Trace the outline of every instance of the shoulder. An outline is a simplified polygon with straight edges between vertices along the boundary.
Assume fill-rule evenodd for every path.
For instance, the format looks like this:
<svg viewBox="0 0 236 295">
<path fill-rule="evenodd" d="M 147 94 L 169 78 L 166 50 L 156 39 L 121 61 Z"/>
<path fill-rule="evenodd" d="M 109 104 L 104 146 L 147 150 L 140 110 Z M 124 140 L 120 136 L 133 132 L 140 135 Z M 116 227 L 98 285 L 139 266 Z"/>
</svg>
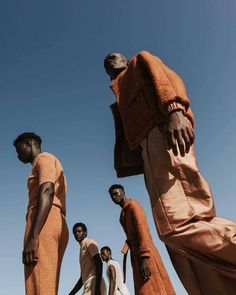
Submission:
<svg viewBox="0 0 236 295">
<path fill-rule="evenodd" d="M 48 163 L 49 165 L 49 163 L 53 164 L 60 169 L 63 170 L 62 166 L 58 158 L 52 154 L 47 152 L 43 152 L 41 153 L 36 157 L 35 162 L 36 166 L 38 164 L 44 163 Z"/>
<path fill-rule="evenodd" d="M 112 259 L 111 258 L 108 262 L 108 267 L 110 265 L 115 267 L 119 266 L 119 264 L 116 260 Z"/>
<path fill-rule="evenodd" d="M 52 154 L 47 152 L 43 152 L 39 154 L 36 158 L 36 162 L 44 160 L 53 160 L 53 161 L 57 160 L 55 156 Z"/>
<path fill-rule="evenodd" d="M 127 200 L 129 201 L 129 203 L 130 207 L 134 208 L 141 207 L 140 203 L 136 200 L 132 199 Z"/>
<path fill-rule="evenodd" d="M 143 212 L 143 208 L 140 203 L 136 200 L 130 199 L 127 208 L 129 208 L 129 212 L 135 214 Z"/>
<path fill-rule="evenodd" d="M 157 66 L 157 65 L 161 66 L 159 65 L 164 65 L 164 63 L 161 58 L 153 54 L 146 50 L 143 50 L 139 52 L 136 56 L 137 61 L 141 61 L 141 63 L 148 64 L 153 64 Z"/>
<path fill-rule="evenodd" d="M 98 245 L 98 243 L 94 240 L 90 238 L 88 238 L 87 237 L 86 242 L 87 245 L 92 244 Z"/>
<path fill-rule="evenodd" d="M 141 51 L 135 56 L 140 57 L 155 57 L 153 54 L 146 50 L 143 50 Z"/>
<path fill-rule="evenodd" d="M 51 165 L 55 166 L 55 161 L 56 157 L 49 153 L 43 152 L 39 154 L 38 154 L 36 158 L 34 160 L 32 164 L 32 166 L 33 170 L 34 168 L 38 169 L 36 168 L 51 166 Z"/>
<path fill-rule="evenodd" d="M 99 247 L 97 242 L 95 240 L 91 239 L 86 239 L 86 241 L 85 246 L 91 257 L 93 257 L 98 254 L 100 253 Z"/>
<path fill-rule="evenodd" d="M 97 241 L 94 240 L 90 238 L 87 238 L 85 242 L 86 247 L 90 249 L 95 249 L 93 250 L 97 249 L 99 253 L 99 247 Z"/>
<path fill-rule="evenodd" d="M 117 262 L 113 260 L 109 260 L 107 264 L 107 268 L 111 271 L 115 271 L 117 267 L 116 263 Z"/>
</svg>

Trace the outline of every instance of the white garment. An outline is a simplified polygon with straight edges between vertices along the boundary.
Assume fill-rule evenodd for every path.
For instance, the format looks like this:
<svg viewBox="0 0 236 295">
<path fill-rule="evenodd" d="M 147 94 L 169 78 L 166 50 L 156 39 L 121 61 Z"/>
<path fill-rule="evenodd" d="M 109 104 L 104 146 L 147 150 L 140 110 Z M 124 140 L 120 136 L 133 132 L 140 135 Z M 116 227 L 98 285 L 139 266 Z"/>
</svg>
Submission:
<svg viewBox="0 0 236 295">
<path fill-rule="evenodd" d="M 130 294 L 126 285 L 123 281 L 123 273 L 119 264 L 117 261 L 111 259 L 111 260 L 108 261 L 107 266 L 107 276 L 110 284 L 109 266 L 111 265 L 115 268 L 116 274 L 116 280 L 115 291 L 113 295 L 130 295 Z"/>
</svg>

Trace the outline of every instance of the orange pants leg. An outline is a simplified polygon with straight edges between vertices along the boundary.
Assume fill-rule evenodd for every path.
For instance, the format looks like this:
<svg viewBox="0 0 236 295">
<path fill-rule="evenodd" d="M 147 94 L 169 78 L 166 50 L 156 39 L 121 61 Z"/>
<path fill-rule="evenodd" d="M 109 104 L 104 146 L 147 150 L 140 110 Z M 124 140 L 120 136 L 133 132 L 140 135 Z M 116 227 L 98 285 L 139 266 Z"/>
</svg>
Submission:
<svg viewBox="0 0 236 295">
<path fill-rule="evenodd" d="M 224 294 L 231 295 L 236 289 L 236 223 L 223 218 L 216 217 L 212 195 L 208 184 L 199 172 L 196 161 L 194 147 L 192 147 L 189 153 L 184 157 L 173 155 L 172 151 L 167 150 L 164 138 L 157 127 L 149 132 L 148 138 L 143 140 L 142 144 L 146 186 L 149 193 L 153 215 L 159 237 L 168 247 L 172 262 L 184 285 L 191 295 L 206 294 Z M 214 291 L 206 293 L 204 290 L 211 288 Z M 203 287 L 203 280 L 209 288 Z M 191 277 L 193 284 L 188 284 Z M 195 284 L 196 288 L 192 288 Z"/>
<path fill-rule="evenodd" d="M 39 260 L 35 266 L 25 266 L 25 283 L 26 295 L 57 295 L 58 293 L 59 278 L 62 259 L 68 242 L 68 229 L 64 218 L 61 213 L 60 209 L 52 205 L 49 215 L 45 224 L 40 234 L 39 239 L 39 247 L 38 252 Z M 27 218 L 27 222 L 26 227 L 25 238 L 26 240 L 30 229 L 32 219 L 35 213 L 34 209 L 29 212 Z"/>
</svg>

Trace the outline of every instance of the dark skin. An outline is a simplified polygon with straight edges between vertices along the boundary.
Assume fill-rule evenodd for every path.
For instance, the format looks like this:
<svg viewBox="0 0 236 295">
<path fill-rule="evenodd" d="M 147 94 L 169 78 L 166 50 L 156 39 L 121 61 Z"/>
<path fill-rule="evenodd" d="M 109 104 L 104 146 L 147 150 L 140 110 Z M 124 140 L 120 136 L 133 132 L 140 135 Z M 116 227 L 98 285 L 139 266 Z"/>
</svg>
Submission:
<svg viewBox="0 0 236 295">
<path fill-rule="evenodd" d="M 96 254 L 93 258 L 95 264 L 96 274 L 96 280 L 95 295 L 101 295 L 100 287 L 102 278 L 102 263 L 101 258 L 99 254 Z M 87 232 L 83 230 L 84 229 L 80 226 L 79 226 L 75 228 L 73 233 L 76 240 L 77 241 L 80 243 L 84 240 L 83 239 L 87 237 Z M 69 295 L 73 295 L 77 293 L 82 287 L 83 285 L 82 278 L 81 275 L 78 281 L 74 287 L 70 292 Z"/>
<path fill-rule="evenodd" d="M 114 267 L 115 266 L 110 265 L 108 268 L 110 280 L 109 285 L 109 290 L 108 295 L 113 295 L 115 291 L 116 279 L 116 271 Z M 103 249 L 101 252 L 101 256 L 103 261 L 107 262 L 112 259 L 111 254 L 107 249 Z"/>
<path fill-rule="evenodd" d="M 38 205 L 35 210 L 36 210 L 28 238 L 25 242 L 24 248 L 22 254 L 22 262 L 27 266 L 31 266 L 37 263 L 40 258 L 38 255 L 38 243 L 39 235 L 46 221 L 52 206 L 54 194 L 54 184 L 50 182 L 46 182 L 41 184 L 39 188 L 38 201 Z M 18 143 L 16 149 L 18 156 L 19 160 L 26 164 L 27 163 L 32 163 L 35 158 L 41 151 L 40 147 L 37 141 L 29 138 Z"/>
<path fill-rule="evenodd" d="M 126 269 L 127 255 L 129 253 L 125 253 L 124 255 L 123 262 L 123 268 L 124 280 L 124 284 L 126 281 Z"/>
<path fill-rule="evenodd" d="M 123 189 L 119 188 L 114 188 L 116 189 L 113 189 L 110 195 L 112 199 L 113 202 L 118 205 L 122 208 L 124 207 L 127 200 L 126 197 L 125 192 Z M 144 257 L 141 257 L 140 268 L 141 275 L 145 281 L 149 279 L 151 275 L 151 271 L 149 270 L 148 263 L 148 257 Z"/>
<path fill-rule="evenodd" d="M 193 128 L 190 122 L 184 115 L 181 110 L 176 110 L 169 114 L 168 119 L 168 123 L 167 128 L 164 128 L 162 134 L 166 137 L 167 145 L 168 149 L 172 149 L 174 155 L 176 156 L 179 154 L 183 157 L 189 152 L 190 148 L 194 141 L 194 137 L 195 137 Z M 104 61 L 104 64 L 106 72 L 109 75 L 111 80 L 116 79 L 120 73 L 128 68 L 129 62 L 122 54 L 118 53 L 112 53 L 107 55 Z"/>
</svg>

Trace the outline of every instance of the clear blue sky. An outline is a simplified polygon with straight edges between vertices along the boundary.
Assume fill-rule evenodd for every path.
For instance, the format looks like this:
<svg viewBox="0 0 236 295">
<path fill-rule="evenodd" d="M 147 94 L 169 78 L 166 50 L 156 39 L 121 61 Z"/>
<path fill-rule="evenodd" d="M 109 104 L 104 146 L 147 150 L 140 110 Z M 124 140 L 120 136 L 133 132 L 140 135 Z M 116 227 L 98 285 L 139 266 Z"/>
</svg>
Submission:
<svg viewBox="0 0 236 295">
<path fill-rule="evenodd" d="M 0 271 L 1 291 L 5 294 L 24 294 L 23 269 L 21 262 L 22 241 L 24 232 L 27 198 L 26 179 L 31 169 L 30 165 L 24 165 L 17 160 L 12 142 L 19 133 L 26 131 L 34 131 L 43 137 L 43 150 L 54 153 L 62 161 L 68 181 L 67 218 L 70 229 L 75 222 L 82 221 L 88 225 L 89 236 L 97 240 L 101 246 L 108 244 L 113 250 L 115 259 L 122 261 L 120 251 L 125 238 L 118 220 L 120 209 L 111 202 L 106 189 L 113 183 L 120 183 L 125 186 L 127 194 L 139 200 L 146 211 L 154 240 L 162 256 L 178 295 L 186 294 L 171 265 L 165 249 L 157 237 L 152 218 L 148 197 L 142 176 L 133 177 L 117 180 L 113 167 L 113 153 L 114 135 L 113 120 L 109 108 L 114 99 L 113 95 L 109 88 L 109 80 L 103 69 L 103 57 L 111 51 L 119 51 L 130 58 L 141 50 L 146 49 L 162 58 L 164 62 L 179 73 L 186 83 L 196 119 L 196 143 L 199 163 L 202 173 L 210 183 L 214 194 L 218 214 L 235 220 L 235 172 L 236 162 L 235 158 L 236 144 L 235 132 L 236 124 L 236 74 L 236 4 L 235 0 L 164 0 L 97 1 L 65 0 L 10 0 L 0 0 L 0 95 L 1 99 L 0 118 L 0 155 L 1 171 L 0 202 L 1 218 Z M 71 235 L 62 268 L 59 295 L 67 294 L 79 277 L 78 253 L 80 248 Z M 128 284 L 132 291 L 132 273 L 129 265 Z"/>
</svg>

